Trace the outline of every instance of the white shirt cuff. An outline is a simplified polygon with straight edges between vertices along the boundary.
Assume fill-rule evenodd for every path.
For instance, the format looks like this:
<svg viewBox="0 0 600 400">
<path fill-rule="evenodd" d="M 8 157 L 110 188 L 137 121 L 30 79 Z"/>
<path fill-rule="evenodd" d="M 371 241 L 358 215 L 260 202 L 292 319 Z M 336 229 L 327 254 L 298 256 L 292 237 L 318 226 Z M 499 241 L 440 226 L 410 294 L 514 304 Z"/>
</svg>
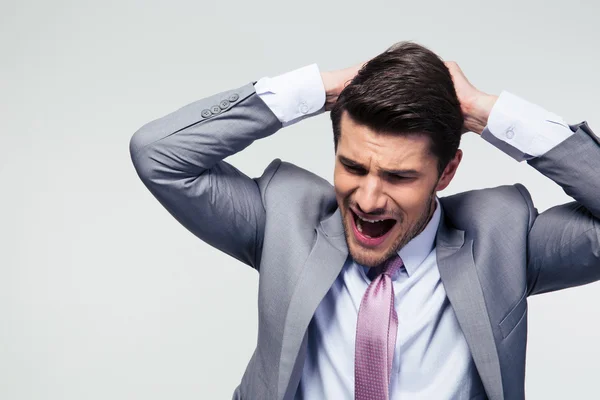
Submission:
<svg viewBox="0 0 600 400">
<path fill-rule="evenodd" d="M 282 123 L 284 127 L 295 123 L 305 118 L 324 112 L 325 98 L 325 91 L 320 72 L 317 64 L 312 64 L 307 66 L 294 70 L 272 78 L 268 77 L 264 77 L 257 81 L 254 86 L 256 91 L 259 96 L 273 112 Z"/>
<path fill-rule="evenodd" d="M 560 116 L 550 112 L 535 104 L 529 102 L 507 91 L 502 91 L 490 113 L 487 125 L 483 131 L 481 137 L 509 155 L 518 161 L 528 160 L 543 155 L 569 137 L 574 133 Z"/>
</svg>

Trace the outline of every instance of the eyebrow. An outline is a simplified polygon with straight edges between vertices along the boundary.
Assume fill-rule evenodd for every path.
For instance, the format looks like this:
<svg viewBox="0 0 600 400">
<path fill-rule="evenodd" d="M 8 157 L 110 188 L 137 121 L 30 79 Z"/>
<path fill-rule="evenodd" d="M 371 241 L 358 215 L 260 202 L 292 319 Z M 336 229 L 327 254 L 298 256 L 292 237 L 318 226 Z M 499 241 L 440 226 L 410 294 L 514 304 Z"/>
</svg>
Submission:
<svg viewBox="0 0 600 400">
<path fill-rule="evenodd" d="M 379 169 L 381 172 L 392 175 L 420 175 L 419 171 L 412 169 L 391 169 L 393 170 L 385 169 Z M 363 165 L 358 162 L 341 155 L 338 155 L 338 158 L 342 164 L 353 167 L 358 167 L 367 170 L 367 168 Z"/>
</svg>

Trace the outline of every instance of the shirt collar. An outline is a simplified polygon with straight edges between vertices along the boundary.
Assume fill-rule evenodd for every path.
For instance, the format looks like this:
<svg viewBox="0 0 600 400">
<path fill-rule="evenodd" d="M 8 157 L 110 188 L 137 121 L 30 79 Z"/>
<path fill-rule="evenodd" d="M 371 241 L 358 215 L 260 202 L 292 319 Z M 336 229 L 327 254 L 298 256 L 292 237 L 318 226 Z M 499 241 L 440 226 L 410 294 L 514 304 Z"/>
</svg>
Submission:
<svg viewBox="0 0 600 400">
<path fill-rule="evenodd" d="M 424 229 L 416 236 L 397 252 L 404 264 L 408 276 L 411 276 L 435 247 L 435 239 L 438 227 L 441 217 L 441 206 L 436 195 L 435 199 L 436 203 L 436 208 L 430 220 Z"/>
</svg>

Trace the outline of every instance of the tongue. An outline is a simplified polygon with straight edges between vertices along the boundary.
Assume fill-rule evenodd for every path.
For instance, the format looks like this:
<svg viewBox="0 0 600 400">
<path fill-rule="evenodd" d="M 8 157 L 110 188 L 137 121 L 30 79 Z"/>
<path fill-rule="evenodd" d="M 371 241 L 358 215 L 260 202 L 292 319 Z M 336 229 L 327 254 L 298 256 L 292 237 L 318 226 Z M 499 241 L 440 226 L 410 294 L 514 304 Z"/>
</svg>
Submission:
<svg viewBox="0 0 600 400">
<path fill-rule="evenodd" d="M 361 221 L 362 229 L 362 233 L 372 238 L 379 237 L 387 233 L 392 226 L 394 222 L 393 220 L 385 220 L 381 222 L 370 223 L 370 222 Z"/>
</svg>

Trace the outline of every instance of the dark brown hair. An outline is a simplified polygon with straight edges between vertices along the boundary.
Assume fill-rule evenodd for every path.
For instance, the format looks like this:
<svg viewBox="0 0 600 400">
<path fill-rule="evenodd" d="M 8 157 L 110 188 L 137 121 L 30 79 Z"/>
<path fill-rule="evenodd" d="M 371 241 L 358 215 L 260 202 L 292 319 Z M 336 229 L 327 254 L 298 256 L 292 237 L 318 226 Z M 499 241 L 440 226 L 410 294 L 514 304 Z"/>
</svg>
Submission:
<svg viewBox="0 0 600 400">
<path fill-rule="evenodd" d="M 454 156 L 459 146 L 464 119 L 449 70 L 439 56 L 421 45 L 408 41 L 397 43 L 365 64 L 340 94 L 330 113 L 334 135 L 334 144 L 336 151 L 340 135 L 340 123 L 342 114 L 346 110 L 354 121 L 378 132 L 389 134 L 422 133 L 431 137 L 431 151 L 438 159 L 438 173 L 441 174 L 448 163 Z"/>
</svg>

